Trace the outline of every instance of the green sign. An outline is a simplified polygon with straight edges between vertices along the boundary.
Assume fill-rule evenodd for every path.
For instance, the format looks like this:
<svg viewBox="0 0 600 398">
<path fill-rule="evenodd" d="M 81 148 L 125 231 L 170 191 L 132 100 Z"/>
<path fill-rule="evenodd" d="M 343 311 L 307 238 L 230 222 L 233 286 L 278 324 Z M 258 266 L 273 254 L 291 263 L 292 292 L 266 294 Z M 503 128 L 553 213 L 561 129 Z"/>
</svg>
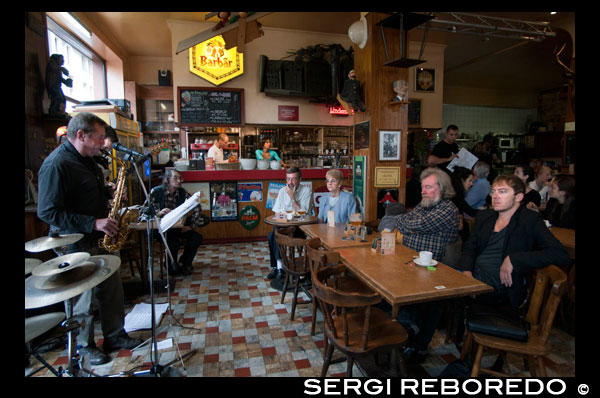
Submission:
<svg viewBox="0 0 600 398">
<path fill-rule="evenodd" d="M 354 156 L 353 175 L 353 194 L 360 200 L 361 208 L 357 210 L 359 210 L 364 217 L 364 209 L 366 173 L 366 156 Z"/>
<path fill-rule="evenodd" d="M 255 228 L 259 225 L 260 219 L 260 214 L 258 210 L 255 206 L 249 205 L 243 208 L 240 212 L 239 220 L 241 225 L 247 230 L 251 230 Z"/>
</svg>

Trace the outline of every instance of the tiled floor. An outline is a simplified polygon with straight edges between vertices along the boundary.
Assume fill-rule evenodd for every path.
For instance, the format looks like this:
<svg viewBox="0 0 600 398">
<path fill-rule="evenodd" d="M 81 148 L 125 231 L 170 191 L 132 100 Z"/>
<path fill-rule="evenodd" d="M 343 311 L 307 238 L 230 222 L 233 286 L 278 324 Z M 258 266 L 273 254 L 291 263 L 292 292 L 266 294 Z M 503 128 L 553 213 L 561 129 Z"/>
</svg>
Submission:
<svg viewBox="0 0 600 398">
<path fill-rule="evenodd" d="M 320 375 L 324 345 L 322 317 L 318 311 L 316 335 L 310 336 L 312 304 L 297 305 L 294 321 L 290 321 L 292 294 L 288 293 L 282 305 L 280 292 L 271 288 L 266 277 L 269 271 L 269 254 L 266 242 L 254 242 L 217 245 L 202 245 L 197 255 L 192 276 L 176 276 L 176 285 L 172 294 L 173 325 L 169 326 L 170 317 L 165 314 L 160 325 L 167 328 L 158 334 L 158 342 L 168 338 L 174 338 L 183 357 L 183 367 L 175 347 L 159 351 L 159 364 L 164 366 L 174 361 L 170 366 L 180 374 L 192 377 L 211 376 L 239 377 L 254 376 L 290 376 L 313 377 Z M 550 336 L 554 351 L 546 359 L 548 376 L 575 376 L 575 338 L 555 327 Z M 438 376 L 447 365 L 460 355 L 454 344 L 444 344 L 445 331 L 437 331 L 430 346 L 428 358 L 422 365 L 407 370 L 414 376 Z M 134 351 L 124 350 L 110 354 L 112 362 L 91 368 L 96 375 L 108 375 L 148 369 L 152 366 L 150 348 L 146 346 Z M 55 368 L 67 364 L 67 350 L 64 344 L 42 355 Z M 509 354 L 507 358 L 511 371 L 528 375 L 522 360 Z M 330 365 L 328 376 L 344 376 L 346 368 L 346 362 Z M 126 301 L 126 314 L 138 302 L 150 303 L 149 294 Z M 128 264 L 123 264 L 120 271 L 125 287 L 133 280 Z M 150 330 L 130 332 L 131 337 L 147 339 L 151 336 Z M 25 376 L 41 365 L 31 356 L 31 365 L 25 369 Z M 167 302 L 166 291 L 154 293 L 157 303 Z M 96 321 L 96 339 L 98 346 L 103 347 L 100 326 Z M 493 364 L 495 355 L 484 355 L 483 367 Z M 34 375 L 41 377 L 55 377 L 45 369 Z M 353 376 L 362 376 L 361 370 L 355 364 Z M 194 350 L 194 355 L 185 356 Z"/>
</svg>

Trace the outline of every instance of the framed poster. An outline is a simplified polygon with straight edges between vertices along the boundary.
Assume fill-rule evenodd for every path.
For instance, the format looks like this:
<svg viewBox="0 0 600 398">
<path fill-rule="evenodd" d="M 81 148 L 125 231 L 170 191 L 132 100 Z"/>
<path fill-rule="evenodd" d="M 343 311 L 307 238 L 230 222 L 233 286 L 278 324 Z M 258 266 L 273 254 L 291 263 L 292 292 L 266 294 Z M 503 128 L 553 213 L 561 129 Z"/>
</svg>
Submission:
<svg viewBox="0 0 600 398">
<path fill-rule="evenodd" d="M 211 221 L 221 221 L 236 220 L 238 219 L 237 198 L 237 182 L 214 182 L 210 184 L 211 196 Z"/>
<path fill-rule="evenodd" d="M 366 121 L 364 122 L 358 123 L 354 125 L 354 149 L 365 149 L 369 148 L 370 132 L 370 121 Z"/>
<path fill-rule="evenodd" d="M 379 130 L 379 161 L 396 161 L 400 160 L 400 156 L 401 148 L 400 144 L 401 142 L 401 131 L 395 131 Z"/>
<path fill-rule="evenodd" d="M 262 182 L 245 182 L 243 183 L 238 183 L 237 187 L 239 202 L 263 202 L 263 188 Z"/>
<path fill-rule="evenodd" d="M 375 180 L 374 187 L 381 187 L 400 186 L 400 167 L 375 167 Z"/>
<path fill-rule="evenodd" d="M 359 209 L 364 218 L 364 198 L 365 194 L 366 174 L 367 156 L 354 156 L 353 169 L 353 191 L 355 196 L 360 202 L 361 209 Z"/>
<path fill-rule="evenodd" d="M 419 68 L 415 68 L 415 91 L 420 92 L 436 92 L 436 86 L 435 69 Z"/>
</svg>

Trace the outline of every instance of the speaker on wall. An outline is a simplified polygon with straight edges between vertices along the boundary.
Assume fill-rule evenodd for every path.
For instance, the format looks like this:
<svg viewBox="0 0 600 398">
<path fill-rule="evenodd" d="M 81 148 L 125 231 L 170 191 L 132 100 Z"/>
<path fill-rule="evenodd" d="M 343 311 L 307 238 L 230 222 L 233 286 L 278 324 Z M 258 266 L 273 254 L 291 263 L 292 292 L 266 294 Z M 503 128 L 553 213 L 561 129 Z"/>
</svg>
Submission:
<svg viewBox="0 0 600 398">
<path fill-rule="evenodd" d="M 159 86 L 171 86 L 171 71 L 167 70 L 159 70 L 158 73 L 158 78 Z"/>
</svg>

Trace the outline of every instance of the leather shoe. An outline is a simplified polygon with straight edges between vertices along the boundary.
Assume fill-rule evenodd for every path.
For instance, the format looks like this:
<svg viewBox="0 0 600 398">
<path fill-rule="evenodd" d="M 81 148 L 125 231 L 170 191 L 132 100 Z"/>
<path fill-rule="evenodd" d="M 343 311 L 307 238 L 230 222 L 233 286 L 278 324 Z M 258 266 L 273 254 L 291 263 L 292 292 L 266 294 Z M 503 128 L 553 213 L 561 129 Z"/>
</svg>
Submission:
<svg viewBox="0 0 600 398">
<path fill-rule="evenodd" d="M 279 276 L 281 275 L 281 269 L 279 269 L 275 267 L 273 267 L 271 272 L 267 275 L 267 279 L 274 279 Z"/>
<path fill-rule="evenodd" d="M 94 345 L 88 345 L 87 347 L 83 347 L 78 350 L 79 355 L 87 357 L 92 365 L 101 365 L 109 362 L 111 359 L 109 356 L 102 352 Z"/>
<path fill-rule="evenodd" d="M 130 338 L 124 330 L 121 330 L 116 336 L 112 336 L 105 338 L 103 345 L 104 352 L 108 353 L 116 350 L 127 349 L 132 349 L 136 347 L 142 343 L 142 339 L 134 339 Z"/>
<path fill-rule="evenodd" d="M 414 347 L 409 347 L 404 348 L 403 352 L 404 360 L 407 365 L 416 365 L 420 364 L 426 360 L 427 354 L 426 352 L 417 351 Z"/>
</svg>

